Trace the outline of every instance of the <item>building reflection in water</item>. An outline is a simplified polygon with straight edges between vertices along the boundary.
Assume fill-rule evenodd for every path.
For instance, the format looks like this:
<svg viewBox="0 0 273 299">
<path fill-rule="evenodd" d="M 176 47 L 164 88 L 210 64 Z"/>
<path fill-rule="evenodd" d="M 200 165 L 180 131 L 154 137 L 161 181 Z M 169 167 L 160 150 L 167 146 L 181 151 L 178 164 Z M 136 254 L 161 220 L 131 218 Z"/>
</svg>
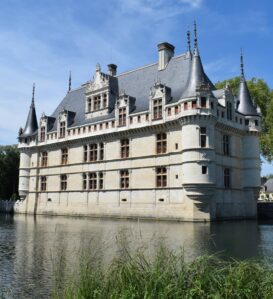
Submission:
<svg viewBox="0 0 273 299">
<path fill-rule="evenodd" d="M 80 252 L 87 252 L 91 254 L 103 253 L 104 263 L 108 263 L 113 257 L 117 255 L 120 247 L 116 239 L 121 239 L 133 250 L 142 247 L 146 249 L 147 254 L 153 255 L 159 243 L 163 241 L 166 246 L 173 250 L 179 250 L 183 248 L 187 261 L 199 255 L 219 252 L 223 255 L 240 259 L 245 258 L 252 258 L 261 255 L 261 239 L 262 231 L 256 221 L 209 223 L 191 223 L 113 220 L 90 219 L 76 218 L 15 215 L 13 220 L 1 219 L 0 224 L 0 233 L 3 228 L 4 224 L 9 226 L 12 245 L 10 245 L 10 254 L 13 258 L 7 262 L 7 256 L 3 262 L 9 269 L 5 271 L 6 284 L 11 287 L 13 295 L 22 298 L 48 298 L 52 284 L 54 271 L 59 271 L 63 277 L 68 277 L 74 270 L 79 260 Z"/>
</svg>

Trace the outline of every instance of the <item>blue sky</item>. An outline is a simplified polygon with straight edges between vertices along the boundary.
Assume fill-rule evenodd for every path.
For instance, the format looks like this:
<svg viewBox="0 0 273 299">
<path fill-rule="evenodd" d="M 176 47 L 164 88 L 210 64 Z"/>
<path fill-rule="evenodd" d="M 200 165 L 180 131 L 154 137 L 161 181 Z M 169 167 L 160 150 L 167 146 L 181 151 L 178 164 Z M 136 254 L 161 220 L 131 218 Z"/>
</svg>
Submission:
<svg viewBox="0 0 273 299">
<path fill-rule="evenodd" d="M 186 50 L 186 30 L 192 30 L 194 17 L 197 21 L 200 51 L 206 72 L 213 82 L 239 75 L 239 55 L 241 46 L 244 50 L 246 78 L 256 77 L 263 78 L 273 88 L 272 56 L 273 50 L 273 2 L 244 0 L 231 1 L 209 0 L 80 0 L 43 0 L 1 0 L 0 24 L 0 144 L 16 143 L 18 128 L 24 126 L 30 103 L 32 83 L 36 82 L 36 103 L 38 118 L 44 112 L 50 115 L 67 91 L 69 70 L 72 70 L 72 87 L 76 87 L 90 79 L 93 75 L 96 63 L 99 62 L 105 72 L 107 64 L 114 63 L 118 65 L 118 72 L 122 72 L 157 60 L 157 43 L 167 41 L 175 45 L 176 55 Z M 262 174 L 273 173 L 273 166 L 264 164 Z"/>
</svg>

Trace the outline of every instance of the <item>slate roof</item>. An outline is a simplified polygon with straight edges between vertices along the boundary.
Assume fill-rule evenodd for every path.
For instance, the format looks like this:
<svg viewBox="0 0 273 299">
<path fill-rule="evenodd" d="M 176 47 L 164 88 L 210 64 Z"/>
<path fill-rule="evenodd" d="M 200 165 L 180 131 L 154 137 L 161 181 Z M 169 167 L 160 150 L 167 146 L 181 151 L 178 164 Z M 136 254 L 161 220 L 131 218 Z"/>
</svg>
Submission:
<svg viewBox="0 0 273 299">
<path fill-rule="evenodd" d="M 266 191 L 272 193 L 273 191 L 273 179 L 271 179 L 267 180 L 267 182 L 263 185 L 266 186 Z"/>
<path fill-rule="evenodd" d="M 171 94 L 172 98 L 171 103 L 177 102 L 181 97 L 186 85 L 190 72 L 191 59 L 186 54 L 182 54 L 171 59 L 165 69 L 160 71 L 158 69 L 158 62 L 141 68 L 120 74 L 116 76 L 116 81 L 112 80 L 111 85 L 118 85 L 113 87 L 116 92 L 123 89 L 127 95 L 134 97 L 136 99 L 135 108 L 131 113 L 135 113 L 149 110 L 149 98 L 150 88 L 153 87 L 154 83 L 158 81 L 171 88 Z M 81 88 L 70 91 L 62 101 L 51 116 L 57 119 L 60 111 L 64 108 L 67 110 L 76 112 L 74 122 L 70 125 L 72 127 L 114 118 L 114 110 L 107 115 L 89 119 L 85 119 L 85 94 L 86 86 L 82 86 Z M 51 131 L 56 130 L 56 120 L 55 123 Z"/>
<path fill-rule="evenodd" d="M 22 134 L 18 137 L 25 137 L 32 136 L 36 134 L 38 130 L 38 125 L 37 120 L 35 107 L 34 102 L 34 100 L 32 100 L 32 101 L 27 119 L 25 127 Z"/>
</svg>

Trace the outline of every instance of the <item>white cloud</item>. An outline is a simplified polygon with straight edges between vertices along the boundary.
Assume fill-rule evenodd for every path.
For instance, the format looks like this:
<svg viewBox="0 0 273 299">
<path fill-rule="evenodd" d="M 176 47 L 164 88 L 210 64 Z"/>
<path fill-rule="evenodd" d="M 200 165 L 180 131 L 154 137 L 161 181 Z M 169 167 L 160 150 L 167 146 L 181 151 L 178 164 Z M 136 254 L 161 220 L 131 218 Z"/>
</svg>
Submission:
<svg viewBox="0 0 273 299">
<path fill-rule="evenodd" d="M 202 4 L 203 4 L 203 0 L 118 0 L 118 3 L 121 9 L 124 14 L 132 14 L 136 13 L 143 16 L 154 19 L 158 20 L 168 18 L 177 15 L 190 12 L 197 9 L 201 8 Z"/>
</svg>

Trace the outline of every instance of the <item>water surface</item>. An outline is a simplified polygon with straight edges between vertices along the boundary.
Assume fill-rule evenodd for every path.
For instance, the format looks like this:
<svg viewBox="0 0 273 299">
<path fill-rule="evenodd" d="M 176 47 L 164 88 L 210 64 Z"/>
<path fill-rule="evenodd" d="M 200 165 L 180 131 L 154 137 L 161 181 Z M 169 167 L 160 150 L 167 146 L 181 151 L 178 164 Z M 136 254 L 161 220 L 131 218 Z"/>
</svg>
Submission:
<svg viewBox="0 0 273 299">
<path fill-rule="evenodd" d="M 96 249 L 104 254 L 106 263 L 114 257 L 118 251 L 117 238 L 122 235 L 124 239 L 132 249 L 144 246 L 149 254 L 153 254 L 158 243 L 163 240 L 167 246 L 174 250 L 184 249 L 186 258 L 190 259 L 205 253 L 215 253 L 239 259 L 258 258 L 273 258 L 273 225 L 269 223 L 259 223 L 255 221 L 245 221 L 210 223 L 190 223 L 114 220 L 61 217 L 52 217 L 16 215 L 12 217 L 8 215 L 0 215 L 0 297 L 7 298 L 49 298 L 52 286 L 54 270 L 62 270 L 64 277 L 69 277 L 78 262 L 79 250 L 82 249 L 91 253 Z"/>
</svg>

